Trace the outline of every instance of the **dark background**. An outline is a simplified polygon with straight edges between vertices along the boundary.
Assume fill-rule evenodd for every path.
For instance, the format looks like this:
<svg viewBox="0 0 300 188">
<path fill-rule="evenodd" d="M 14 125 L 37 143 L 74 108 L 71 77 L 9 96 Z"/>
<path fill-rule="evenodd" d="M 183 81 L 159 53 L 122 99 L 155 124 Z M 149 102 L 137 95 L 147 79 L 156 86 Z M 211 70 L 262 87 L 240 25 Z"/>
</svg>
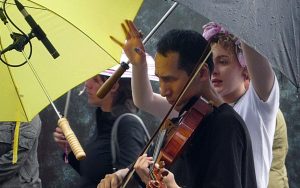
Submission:
<svg viewBox="0 0 300 188">
<path fill-rule="evenodd" d="M 62 161 L 62 152 L 54 142 L 52 135 L 57 123 L 57 116 L 51 107 L 48 107 L 40 113 L 42 119 L 43 125 L 39 141 L 40 141 L 38 153 L 40 165 L 40 176 L 43 183 L 43 187 L 47 188 L 54 187 L 76 187 L 76 180 L 78 176 L 75 171 Z M 285 116 L 287 124 L 289 146 L 289 150 L 286 162 L 288 173 L 290 188 L 300 188 L 300 178 L 299 176 L 300 164 L 300 104 L 299 93 L 296 89 L 278 70 L 276 73 L 279 81 L 281 92 L 280 108 Z M 83 146 L 92 131 L 94 131 L 95 124 L 94 119 L 94 108 L 87 106 L 86 95 L 78 96 L 79 91 L 83 88 L 82 84 L 71 91 L 71 97 L 68 114 L 68 119 L 73 130 Z M 202 33 L 202 27 L 208 20 L 188 9 L 179 5 L 150 39 L 146 45 L 147 52 L 154 56 L 156 42 L 164 33 L 173 28 L 190 29 L 196 30 Z M 154 26 L 171 6 L 173 2 L 160 0 L 145 0 L 135 20 L 136 25 L 145 35 L 149 33 Z M 160 122 L 149 114 L 141 113 L 140 114 L 151 132 Z M 55 102 L 58 109 L 63 113 L 67 96 L 63 96 Z M 156 90 L 158 85 L 154 83 Z"/>
</svg>

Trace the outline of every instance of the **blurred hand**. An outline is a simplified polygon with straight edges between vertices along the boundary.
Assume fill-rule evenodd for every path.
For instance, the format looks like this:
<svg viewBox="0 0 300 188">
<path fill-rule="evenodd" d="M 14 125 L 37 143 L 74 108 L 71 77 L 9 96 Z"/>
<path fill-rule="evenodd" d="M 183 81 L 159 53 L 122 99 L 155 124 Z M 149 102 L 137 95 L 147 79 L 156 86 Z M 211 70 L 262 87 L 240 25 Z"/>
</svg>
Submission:
<svg viewBox="0 0 300 188">
<path fill-rule="evenodd" d="M 159 165 L 157 162 L 155 165 L 154 172 L 155 180 L 150 180 L 147 185 L 148 185 L 147 188 L 150 187 L 170 188 L 180 188 L 177 184 L 174 177 L 174 174 L 166 169 L 161 166 L 163 165 Z"/>
<path fill-rule="evenodd" d="M 168 188 L 180 188 L 177 184 L 174 177 L 174 174 L 166 169 L 163 169 L 163 173 L 161 174 L 165 174 L 163 176 L 162 182 L 163 180 L 163 182 L 166 186 Z"/>
<path fill-rule="evenodd" d="M 61 128 L 57 127 L 56 126 L 55 132 L 53 134 L 54 140 L 65 153 L 66 151 L 66 154 L 69 154 L 71 150 L 70 147 L 70 146 L 65 137 L 63 133 Z"/>
<path fill-rule="evenodd" d="M 147 157 L 147 154 L 143 154 L 145 155 L 140 156 L 137 160 L 134 166 L 135 169 L 137 173 L 143 182 L 147 185 L 150 180 L 149 169 L 148 167 L 152 164 L 154 163 L 153 158 L 151 157 Z"/>
<path fill-rule="evenodd" d="M 120 186 L 123 180 L 123 179 L 126 175 L 129 170 L 129 169 L 125 168 L 127 169 L 123 169 L 119 170 L 116 172 L 115 173 L 106 175 L 104 179 L 101 180 L 97 187 L 98 188 L 116 188 Z"/>
<path fill-rule="evenodd" d="M 145 63 L 146 63 L 146 58 L 144 46 L 141 39 L 141 35 L 140 33 L 135 26 L 133 22 L 129 20 L 125 20 L 125 23 L 122 23 L 121 25 L 126 37 L 126 39 L 125 43 L 121 42 L 112 36 L 109 37 L 120 46 L 121 46 L 125 53 L 128 58 L 133 65 L 139 65 Z"/>
</svg>

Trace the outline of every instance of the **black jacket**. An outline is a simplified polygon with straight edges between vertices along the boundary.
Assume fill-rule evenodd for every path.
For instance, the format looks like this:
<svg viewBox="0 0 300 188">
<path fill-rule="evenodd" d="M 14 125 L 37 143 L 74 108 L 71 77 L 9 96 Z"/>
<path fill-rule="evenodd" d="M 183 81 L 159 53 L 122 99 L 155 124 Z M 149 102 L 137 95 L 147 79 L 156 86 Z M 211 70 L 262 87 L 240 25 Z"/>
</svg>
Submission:
<svg viewBox="0 0 300 188">
<path fill-rule="evenodd" d="M 90 187 L 97 187 L 98 184 L 105 176 L 107 174 L 113 173 L 113 168 L 111 150 L 111 133 L 113 124 L 117 117 L 107 112 L 102 112 L 100 108 L 96 109 L 97 127 L 97 131 L 95 134 L 84 148 L 86 155 L 86 159 L 81 161 L 77 161 L 75 157 L 72 153 L 68 155 L 68 159 L 71 166 L 79 173 L 81 177 L 80 186 L 85 188 Z M 144 137 L 145 133 L 139 122 L 135 118 L 125 116 L 127 117 L 122 118 L 118 129 L 118 137 L 120 152 L 120 156 L 117 161 L 117 167 L 124 168 L 130 165 L 137 157 L 143 148 L 145 144 Z"/>
</svg>

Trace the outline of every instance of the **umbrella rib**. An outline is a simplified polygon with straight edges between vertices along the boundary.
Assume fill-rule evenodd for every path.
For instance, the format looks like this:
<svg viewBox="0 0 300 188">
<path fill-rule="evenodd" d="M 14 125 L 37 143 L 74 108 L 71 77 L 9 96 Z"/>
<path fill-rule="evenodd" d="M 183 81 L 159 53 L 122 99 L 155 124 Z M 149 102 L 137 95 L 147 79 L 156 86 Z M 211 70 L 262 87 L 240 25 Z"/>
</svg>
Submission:
<svg viewBox="0 0 300 188">
<path fill-rule="evenodd" d="M 24 7 L 34 9 L 46 10 L 45 6 L 44 8 L 36 7 L 25 5 L 24 6 Z M 15 3 L 7 2 L 6 3 L 6 4 L 11 5 L 17 5 Z M 4 1 L 0 0 L 1 3 L 4 3 Z M 33 2 L 29 0 L 30 2 L 35 3 Z M 36 2 L 35 4 L 37 4 Z"/>
<path fill-rule="evenodd" d="M 288 59 L 290 59 L 286 62 L 290 65 L 286 68 L 288 68 L 290 73 L 292 74 L 290 75 L 294 78 L 292 79 L 290 79 L 288 75 L 287 77 L 296 87 L 299 87 L 297 83 L 297 80 L 296 75 L 293 69 L 292 70 L 293 65 L 292 67 L 292 61 L 290 57 L 291 56 L 287 56 Z M 287 47 L 285 43 L 283 42 L 283 46 L 286 52 L 290 52 Z M 280 40 L 284 41 L 282 39 Z"/>
</svg>

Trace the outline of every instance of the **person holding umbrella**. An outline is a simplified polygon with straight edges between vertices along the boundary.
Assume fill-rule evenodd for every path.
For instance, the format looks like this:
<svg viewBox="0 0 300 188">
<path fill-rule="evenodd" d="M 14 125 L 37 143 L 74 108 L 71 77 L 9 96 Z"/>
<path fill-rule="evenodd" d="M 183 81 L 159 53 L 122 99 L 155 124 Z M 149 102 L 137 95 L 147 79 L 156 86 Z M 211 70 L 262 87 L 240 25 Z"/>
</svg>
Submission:
<svg viewBox="0 0 300 188">
<path fill-rule="evenodd" d="M 217 23 L 211 22 L 202 27 L 204 30 L 203 35 L 211 44 L 215 69 L 212 76 L 212 82 L 215 88 L 225 101 L 231 103 L 235 110 L 242 116 L 245 121 L 251 137 L 255 162 L 256 176 L 258 187 L 264 188 L 268 186 L 269 175 L 272 159 L 272 148 L 276 124 L 276 117 L 279 107 L 279 86 L 274 72 L 270 64 L 267 59 L 241 41 Z M 245 87 L 245 80 L 250 79 L 249 87 Z"/>
<path fill-rule="evenodd" d="M 127 77 L 121 79 L 115 84 L 110 92 L 102 99 L 98 98 L 96 93 L 101 86 L 109 77 L 113 73 L 114 69 L 109 69 L 89 79 L 85 83 L 85 88 L 88 98 L 88 103 L 93 106 L 97 107 L 96 112 L 96 131 L 84 148 L 87 155 L 85 160 L 77 161 L 75 157 L 69 148 L 61 129 L 57 127 L 53 134 L 55 142 L 65 151 L 65 147 L 67 146 L 67 159 L 69 163 L 80 175 L 80 187 L 88 188 L 89 187 L 96 187 L 99 181 L 107 174 L 112 173 L 117 169 L 126 167 L 133 162 L 141 151 L 149 137 L 147 129 L 140 118 L 133 114 L 139 110 L 133 105 L 129 75 L 129 74 L 124 75 Z M 132 186 L 137 186 L 133 182 Z"/>
</svg>

